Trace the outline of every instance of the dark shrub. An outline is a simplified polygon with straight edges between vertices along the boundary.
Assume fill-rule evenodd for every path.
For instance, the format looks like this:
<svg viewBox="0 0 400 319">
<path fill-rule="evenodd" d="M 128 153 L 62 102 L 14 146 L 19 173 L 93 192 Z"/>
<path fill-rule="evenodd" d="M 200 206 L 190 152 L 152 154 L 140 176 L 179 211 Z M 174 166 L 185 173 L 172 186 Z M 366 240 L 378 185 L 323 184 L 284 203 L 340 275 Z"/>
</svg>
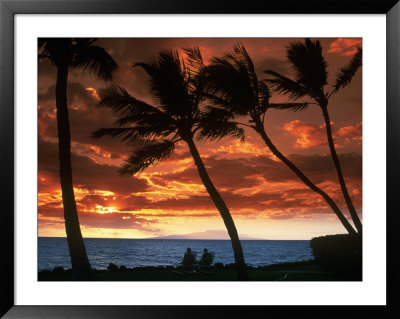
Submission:
<svg viewBox="0 0 400 319">
<path fill-rule="evenodd" d="M 63 273 L 65 271 L 63 267 L 61 266 L 53 268 L 52 272 L 55 273 Z"/>
<path fill-rule="evenodd" d="M 49 270 L 43 270 L 38 273 L 42 274 L 49 274 L 52 272 Z"/>
<path fill-rule="evenodd" d="M 118 271 L 118 266 L 113 263 L 110 263 L 107 268 L 108 271 L 113 272 Z"/>
<path fill-rule="evenodd" d="M 362 275 L 362 240 L 360 235 L 339 234 L 337 235 L 331 235 L 320 237 L 312 238 L 311 243 L 311 247 L 316 261 L 323 269 L 337 273 L 349 275 L 356 278 L 361 281 Z"/>
<path fill-rule="evenodd" d="M 224 267 L 223 263 L 215 263 L 214 266 L 216 270 L 222 270 Z"/>
<path fill-rule="evenodd" d="M 127 271 L 127 267 L 125 265 L 121 265 L 119 269 L 119 270 L 123 271 Z"/>
</svg>

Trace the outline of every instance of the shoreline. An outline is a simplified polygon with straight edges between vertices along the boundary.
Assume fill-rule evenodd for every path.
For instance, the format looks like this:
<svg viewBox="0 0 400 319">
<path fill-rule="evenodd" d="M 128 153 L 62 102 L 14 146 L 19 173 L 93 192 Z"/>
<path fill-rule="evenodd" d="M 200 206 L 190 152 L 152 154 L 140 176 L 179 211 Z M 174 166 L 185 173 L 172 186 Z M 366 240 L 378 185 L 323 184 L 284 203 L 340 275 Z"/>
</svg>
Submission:
<svg viewBox="0 0 400 319">
<path fill-rule="evenodd" d="M 222 265 L 217 264 L 212 267 L 204 269 L 189 268 L 185 269 L 172 266 L 152 266 L 129 268 L 122 266 L 118 267 L 117 265 L 111 266 L 108 270 L 104 269 L 95 269 L 93 272 L 97 281 L 201 281 L 236 281 L 236 272 L 234 264 Z M 348 274 L 338 274 L 324 270 L 313 260 L 307 260 L 298 262 L 284 263 L 255 267 L 248 266 L 249 281 L 357 281 L 362 280 L 360 276 Z M 50 271 L 42 271 L 38 273 L 38 281 L 74 281 L 72 270 L 65 270 L 61 267 L 57 267 Z"/>
<path fill-rule="evenodd" d="M 100 272 L 109 271 L 113 272 L 124 271 L 129 271 L 152 270 L 173 270 L 179 267 L 172 265 L 154 265 L 131 267 L 127 267 L 123 265 L 118 266 L 113 263 L 110 263 L 107 268 L 98 268 L 92 267 L 94 272 Z M 315 265 L 315 259 L 310 259 L 308 260 L 304 260 L 292 262 L 288 262 L 272 264 L 260 266 L 247 266 L 248 269 L 265 269 L 263 270 L 281 268 L 282 266 L 291 267 L 296 267 L 306 265 Z M 61 273 L 65 272 L 68 273 L 72 273 L 72 269 L 68 268 L 66 269 L 62 266 L 56 266 L 51 270 L 45 269 L 38 271 L 39 275 L 41 273 L 45 274 L 54 273 Z M 225 269 L 234 269 L 236 264 L 232 263 L 228 264 L 218 263 L 214 263 L 213 267 L 218 270 Z M 197 264 L 192 265 L 196 266 Z"/>
</svg>

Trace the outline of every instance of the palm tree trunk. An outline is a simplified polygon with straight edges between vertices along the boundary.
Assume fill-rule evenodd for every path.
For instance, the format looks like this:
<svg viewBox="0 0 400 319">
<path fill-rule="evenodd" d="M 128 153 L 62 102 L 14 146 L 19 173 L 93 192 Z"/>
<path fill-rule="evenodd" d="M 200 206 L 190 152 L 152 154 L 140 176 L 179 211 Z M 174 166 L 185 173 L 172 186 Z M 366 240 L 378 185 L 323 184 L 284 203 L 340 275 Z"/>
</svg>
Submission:
<svg viewBox="0 0 400 319">
<path fill-rule="evenodd" d="M 357 230 L 360 235 L 362 232 L 362 225 L 347 189 L 343 175 L 340 163 L 335 149 L 329 115 L 327 107 L 321 107 L 323 112 L 324 120 L 325 120 L 328 142 L 331 154 L 337 173 L 342 192 L 348 208 L 352 219 Z"/>
<path fill-rule="evenodd" d="M 238 274 L 238 280 L 244 281 L 248 280 L 248 276 L 247 269 L 245 262 L 241 243 L 238 235 L 237 230 L 229 210 L 221 196 L 213 184 L 207 172 L 203 162 L 197 149 L 192 139 L 185 139 L 185 141 L 188 145 L 192 156 L 196 165 L 201 179 L 206 189 L 214 203 L 220 213 L 225 225 L 231 240 L 237 272 Z"/>
<path fill-rule="evenodd" d="M 68 65 L 57 65 L 57 71 L 56 94 L 57 122 L 59 145 L 59 157 L 60 179 L 64 211 L 65 226 L 70 255 L 71 259 L 72 269 L 77 280 L 85 280 L 90 279 L 90 275 L 91 267 L 87 255 L 80 228 L 73 188 L 70 145 L 70 130 L 68 114 L 66 90 L 67 90 Z"/>
<path fill-rule="evenodd" d="M 263 124 L 260 121 L 257 125 L 256 130 L 260 135 L 273 154 L 278 158 L 292 170 L 302 181 L 306 185 L 312 190 L 322 196 L 337 216 L 349 234 L 356 234 L 356 232 L 344 215 L 336 204 L 331 197 L 316 185 L 303 174 L 300 169 L 296 166 L 286 157 L 278 150 L 269 138 L 265 131 Z"/>
</svg>

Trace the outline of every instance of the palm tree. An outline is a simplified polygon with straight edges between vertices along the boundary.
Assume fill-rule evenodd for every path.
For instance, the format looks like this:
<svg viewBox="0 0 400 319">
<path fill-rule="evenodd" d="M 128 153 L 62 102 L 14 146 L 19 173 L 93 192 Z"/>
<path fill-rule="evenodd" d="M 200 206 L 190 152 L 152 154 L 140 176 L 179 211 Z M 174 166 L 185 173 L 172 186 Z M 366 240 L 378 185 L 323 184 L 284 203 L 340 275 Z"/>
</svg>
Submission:
<svg viewBox="0 0 400 319">
<path fill-rule="evenodd" d="M 214 106 L 209 106 L 207 116 L 208 120 L 204 122 L 212 124 L 209 126 L 203 126 L 199 134 L 206 137 L 216 135 L 215 127 L 220 129 L 228 125 L 231 129 L 236 126 L 241 125 L 248 127 L 254 130 L 263 140 L 272 153 L 292 170 L 301 180 L 307 186 L 322 197 L 332 209 L 348 232 L 352 235 L 356 233 L 354 229 L 331 197 L 311 181 L 300 169 L 278 150 L 269 137 L 266 132 L 264 124 L 267 110 L 271 108 L 290 108 L 299 110 L 307 107 L 307 103 L 285 103 L 275 104 L 269 102 L 270 94 L 268 87 L 263 81 L 259 81 L 255 71 L 253 62 L 242 44 L 236 44 L 232 53 L 228 54 L 221 58 L 213 58 L 210 65 L 206 67 L 206 95 Z M 247 116 L 248 120 L 247 123 L 238 122 L 235 118 Z"/>
<path fill-rule="evenodd" d="M 149 63 L 135 63 L 133 67 L 140 67 L 150 76 L 150 90 L 155 102 L 151 105 L 132 96 L 124 89 L 118 86 L 106 89 L 99 105 L 110 108 L 120 116 L 116 123 L 118 127 L 101 129 L 93 133 L 94 138 L 106 135 L 126 141 L 136 148 L 128 158 L 125 165 L 119 170 L 121 174 L 132 175 L 171 156 L 177 142 L 182 141 L 187 144 L 201 179 L 212 200 L 219 211 L 231 240 L 239 280 L 248 280 L 248 276 L 242 248 L 233 219 L 227 206 L 211 180 L 194 142 L 196 134 L 203 124 L 204 120 L 203 114 L 200 109 L 200 104 L 203 99 L 203 75 L 201 66 L 203 62 L 201 52 L 197 49 L 186 49 L 187 57 L 187 62 L 181 61 L 177 51 L 168 51 L 162 52 Z M 220 137 L 230 134 L 243 137 L 243 130 L 232 127 L 218 133 Z"/>
<path fill-rule="evenodd" d="M 287 48 L 287 57 L 291 63 L 295 73 L 295 79 L 293 80 L 278 73 L 270 70 L 264 72 L 272 76 L 272 79 L 265 80 L 276 92 L 285 94 L 294 100 L 307 96 L 311 98 L 315 104 L 321 108 L 325 123 L 328 142 L 331 154 L 336 170 L 342 193 L 354 224 L 359 234 L 362 234 L 362 225 L 346 186 L 340 163 L 333 140 L 331 123 L 328 111 L 328 104 L 330 97 L 341 89 L 350 84 L 352 79 L 362 64 L 362 50 L 359 48 L 347 66 L 340 69 L 332 89 L 326 89 L 328 72 L 327 71 L 327 63 L 322 54 L 322 47 L 319 41 L 313 41 L 306 38 L 304 43 L 300 42 L 291 43 Z M 296 111 L 296 108 L 288 107 L 283 107 Z"/>
<path fill-rule="evenodd" d="M 72 267 L 76 280 L 83 280 L 93 278 L 90 274 L 91 268 L 87 255 L 80 228 L 75 199 L 73 185 L 71 163 L 71 153 L 70 148 L 71 144 L 70 129 L 67 102 L 67 86 L 68 72 L 70 67 L 96 74 L 100 78 L 104 80 L 110 80 L 112 77 L 112 72 L 116 69 L 117 65 L 110 55 L 101 47 L 93 45 L 96 39 L 73 38 L 42 38 L 38 40 L 39 52 L 39 59 L 49 59 L 57 70 L 56 91 L 57 128 L 58 128 L 60 176 L 64 212 L 65 226 Z"/>
</svg>

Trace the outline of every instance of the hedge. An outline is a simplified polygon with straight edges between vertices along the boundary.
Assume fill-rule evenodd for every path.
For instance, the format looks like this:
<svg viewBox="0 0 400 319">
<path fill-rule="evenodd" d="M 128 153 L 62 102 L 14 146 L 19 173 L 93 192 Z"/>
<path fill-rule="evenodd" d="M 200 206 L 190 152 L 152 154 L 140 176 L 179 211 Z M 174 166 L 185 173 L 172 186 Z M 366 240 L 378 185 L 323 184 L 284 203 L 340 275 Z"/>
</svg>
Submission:
<svg viewBox="0 0 400 319">
<path fill-rule="evenodd" d="M 325 269 L 325 270 L 337 273 L 350 275 L 360 280 L 362 277 L 362 237 L 358 235 L 340 234 L 335 235 L 330 235 L 312 238 L 311 242 L 311 246 L 316 262 L 320 264 L 321 268 Z"/>
</svg>

